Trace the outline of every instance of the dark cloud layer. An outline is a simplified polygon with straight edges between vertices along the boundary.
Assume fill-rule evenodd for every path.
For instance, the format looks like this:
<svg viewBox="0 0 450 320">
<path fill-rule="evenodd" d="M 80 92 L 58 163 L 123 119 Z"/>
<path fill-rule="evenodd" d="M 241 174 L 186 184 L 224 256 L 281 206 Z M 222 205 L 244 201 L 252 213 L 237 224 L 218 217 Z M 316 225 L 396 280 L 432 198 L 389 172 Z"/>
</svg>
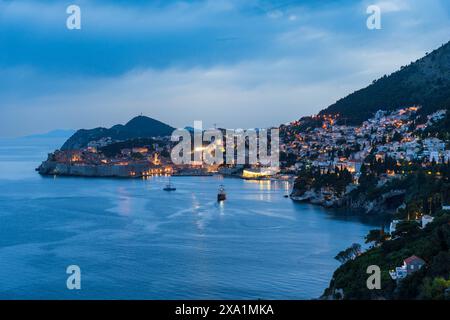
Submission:
<svg viewBox="0 0 450 320">
<path fill-rule="evenodd" d="M 268 126 L 295 119 L 303 115 L 316 112 L 344 95 L 369 83 L 375 78 L 415 59 L 450 39 L 449 2 L 444 0 L 395 0 L 375 1 L 382 9 L 383 30 L 371 31 L 366 28 L 366 7 L 374 1 L 290 1 L 232 0 L 188 1 L 72 1 L 82 9 L 82 29 L 69 31 L 65 26 L 67 2 L 58 1 L 0 1 L 0 70 L 3 76 L 0 80 L 0 136 L 26 134 L 58 128 L 73 128 L 115 124 L 141 112 L 177 126 L 186 125 L 197 119 L 211 124 L 217 122 L 229 127 Z"/>
</svg>

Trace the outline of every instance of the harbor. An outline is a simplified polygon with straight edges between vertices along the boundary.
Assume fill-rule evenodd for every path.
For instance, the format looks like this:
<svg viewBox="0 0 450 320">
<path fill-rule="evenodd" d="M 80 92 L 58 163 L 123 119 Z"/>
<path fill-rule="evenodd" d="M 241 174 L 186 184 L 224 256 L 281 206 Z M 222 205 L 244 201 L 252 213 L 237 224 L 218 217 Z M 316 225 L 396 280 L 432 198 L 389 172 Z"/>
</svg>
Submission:
<svg viewBox="0 0 450 320">
<path fill-rule="evenodd" d="M 145 179 L 96 179 L 66 176 L 41 176 L 32 171 L 49 148 L 46 144 L 42 150 L 35 145 L 14 148 L 14 163 L 10 162 L 11 153 L 9 145 L 0 149 L 0 165 L 9 170 L 0 170 L 0 209 L 3 228 L 0 249 L 0 261 L 9 261 L 0 270 L 2 282 L 1 297 L 42 298 L 177 299 L 259 299 L 312 299 L 321 296 L 339 262 L 332 258 L 344 247 L 361 239 L 373 226 L 372 222 L 356 217 L 347 217 L 319 207 L 296 203 L 283 197 L 293 187 L 290 181 L 250 180 L 221 176 L 171 176 L 170 181 L 177 191 L 169 192 L 163 190 L 169 182 L 169 176 L 150 176 Z M 61 284 L 60 276 L 65 277 L 65 268 L 72 263 L 79 264 L 84 273 L 83 289 L 76 297 Z M 226 201 L 217 202 L 219 185 L 225 186 Z M 318 263 L 322 268 L 314 268 Z"/>
</svg>

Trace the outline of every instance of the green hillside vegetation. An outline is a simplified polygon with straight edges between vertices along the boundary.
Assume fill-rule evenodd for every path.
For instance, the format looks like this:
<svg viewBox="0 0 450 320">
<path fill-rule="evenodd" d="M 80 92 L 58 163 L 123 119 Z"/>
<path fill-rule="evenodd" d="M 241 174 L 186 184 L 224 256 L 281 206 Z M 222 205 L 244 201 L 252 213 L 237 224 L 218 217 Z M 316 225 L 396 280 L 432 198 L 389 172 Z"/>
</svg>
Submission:
<svg viewBox="0 0 450 320">
<path fill-rule="evenodd" d="M 107 146 L 100 148 L 99 151 L 103 153 L 105 156 L 109 157 L 113 157 L 119 154 L 120 154 L 122 149 L 129 149 L 143 147 L 148 147 L 150 151 L 153 151 L 153 146 L 151 146 L 155 143 L 155 139 L 145 138 L 141 138 L 139 139 L 134 139 L 116 143 L 111 144 Z"/>
<path fill-rule="evenodd" d="M 435 137 L 440 139 L 444 141 L 450 141 L 450 112 L 447 112 L 444 118 L 435 123 L 427 128 L 421 133 L 421 137 L 424 138 Z"/>
<path fill-rule="evenodd" d="M 334 171 L 322 173 L 318 170 L 308 169 L 304 169 L 298 173 L 298 176 L 294 184 L 294 189 L 298 191 L 299 194 L 302 194 L 307 191 L 312 189 L 315 190 L 319 190 L 322 188 L 326 188 L 332 190 L 338 194 L 342 195 L 348 185 L 352 181 L 352 177 L 350 173 L 347 169 L 340 170 L 339 168 L 335 168 Z"/>
<path fill-rule="evenodd" d="M 65 142 L 61 149 L 64 150 L 81 149 L 87 146 L 90 141 L 95 141 L 109 137 L 114 140 L 126 140 L 140 138 L 150 138 L 160 136 L 170 136 L 174 129 L 170 126 L 157 120 L 143 116 L 137 116 L 124 125 L 116 125 L 108 129 L 104 128 L 97 128 L 88 130 L 84 129 L 79 130 Z"/>
<path fill-rule="evenodd" d="M 392 235 L 386 234 L 383 229 L 371 230 L 366 237 L 366 243 L 371 243 L 374 247 L 359 255 L 354 253 L 355 244 L 350 248 L 339 253 L 335 258 L 343 263 L 335 272 L 329 287 L 323 295 L 332 296 L 335 289 L 343 289 L 345 299 L 445 299 L 445 290 L 450 287 L 450 212 L 442 210 L 442 205 L 450 204 L 450 164 L 435 164 L 424 170 L 420 164 L 408 163 L 401 165 L 396 165 L 390 161 L 381 162 L 368 159 L 369 165 L 364 168 L 359 187 L 352 196 L 363 192 L 368 199 L 374 199 L 387 192 L 394 190 L 405 190 L 406 195 L 403 200 L 406 205 L 395 213 L 396 219 L 404 219 L 397 225 L 396 232 Z M 391 279 L 388 271 L 402 265 L 402 261 L 412 255 L 418 256 L 426 261 L 427 266 L 398 283 Z M 367 275 L 366 270 L 369 265 L 378 265 L 382 271 L 382 290 L 369 290 L 366 285 Z M 395 179 L 381 187 L 376 187 L 377 175 L 386 170 L 392 170 L 407 173 L 403 177 Z M 415 220 L 426 214 L 435 217 L 435 221 L 431 223 L 423 230 Z"/>
<path fill-rule="evenodd" d="M 329 288 L 325 290 L 324 295 L 328 296 L 333 295 L 335 289 L 343 289 L 345 299 L 445 299 L 445 290 L 450 287 L 450 216 L 448 212 L 440 211 L 436 216 L 435 220 L 422 230 L 416 228 L 396 239 L 384 242 L 379 246 L 375 246 L 354 259 L 350 259 L 335 271 Z M 416 254 L 428 263 L 420 270 L 404 279 L 398 284 L 390 278 L 389 271 L 402 264 L 404 259 Z M 382 271 L 381 278 L 381 290 L 368 290 L 366 283 L 368 277 L 367 266 L 378 265 Z M 333 298 L 342 298 L 337 295 Z"/>
<path fill-rule="evenodd" d="M 423 106 L 420 111 L 424 114 L 428 114 L 439 109 L 449 109 L 450 103 L 450 42 L 420 59 L 402 68 L 398 71 L 388 76 L 386 75 L 375 81 L 367 87 L 353 93 L 338 101 L 321 112 L 320 114 L 340 114 L 345 120 L 347 124 L 359 124 L 371 117 L 379 109 L 390 110 L 417 105 Z"/>
<path fill-rule="evenodd" d="M 395 190 L 404 190 L 406 195 L 403 200 L 405 203 L 405 208 L 398 211 L 396 215 L 397 218 L 413 218 L 416 212 L 420 212 L 424 214 L 433 214 L 441 208 L 442 204 L 450 203 L 450 164 L 436 164 L 432 165 L 425 170 L 420 163 L 412 163 L 405 162 L 398 164 L 395 162 L 390 161 L 388 156 L 384 162 L 377 161 L 372 157 L 369 156 L 367 160 L 370 165 L 362 167 L 358 188 L 352 191 L 350 195 L 354 200 L 362 194 L 369 200 L 373 200 L 378 198 L 382 195 Z M 382 186 L 377 186 L 378 175 L 386 172 L 386 170 L 391 170 L 398 174 L 402 176 L 389 182 Z"/>
</svg>

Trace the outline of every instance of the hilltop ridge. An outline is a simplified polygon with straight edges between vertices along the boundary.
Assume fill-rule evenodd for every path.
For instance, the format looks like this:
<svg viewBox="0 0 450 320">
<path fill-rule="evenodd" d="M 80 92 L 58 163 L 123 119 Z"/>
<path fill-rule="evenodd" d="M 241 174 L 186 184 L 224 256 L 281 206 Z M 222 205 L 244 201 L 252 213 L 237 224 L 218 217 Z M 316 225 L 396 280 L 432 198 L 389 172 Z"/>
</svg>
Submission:
<svg viewBox="0 0 450 320">
<path fill-rule="evenodd" d="M 357 125 L 374 115 L 375 112 L 380 109 L 391 111 L 400 108 L 418 105 L 422 106 L 421 113 L 428 114 L 440 109 L 449 109 L 450 103 L 450 41 L 437 49 L 414 62 L 389 75 L 386 75 L 375 81 L 370 85 L 347 96 L 339 100 L 320 112 L 319 115 L 330 114 L 340 114 L 341 118 L 345 119 L 347 124 Z"/>
<path fill-rule="evenodd" d="M 115 140 L 122 140 L 140 138 L 148 138 L 160 136 L 170 136 L 174 129 L 174 128 L 160 121 L 141 115 L 132 119 L 124 125 L 121 124 L 115 125 L 109 129 L 100 127 L 92 129 L 81 129 L 74 133 L 64 144 L 61 149 L 62 150 L 81 149 L 86 146 L 89 142 L 98 140 L 109 137 Z"/>
</svg>

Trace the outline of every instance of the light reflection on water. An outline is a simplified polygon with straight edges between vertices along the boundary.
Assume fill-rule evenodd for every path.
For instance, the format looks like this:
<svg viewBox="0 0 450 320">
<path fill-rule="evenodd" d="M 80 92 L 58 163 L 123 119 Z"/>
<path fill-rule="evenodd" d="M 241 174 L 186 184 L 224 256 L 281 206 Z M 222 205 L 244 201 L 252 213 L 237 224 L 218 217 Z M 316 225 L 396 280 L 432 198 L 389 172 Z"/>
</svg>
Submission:
<svg viewBox="0 0 450 320">
<path fill-rule="evenodd" d="M 283 197 L 293 184 L 283 181 L 249 181 L 216 177 L 173 177 L 172 182 L 178 190 L 172 193 L 161 191 L 168 181 L 166 177 L 130 180 L 39 177 L 34 170 L 40 159 L 35 153 L 44 154 L 49 150 L 33 147 L 33 151 L 26 148 L 14 148 L 15 165 L 10 166 L 4 153 L 7 148 L 0 148 L 0 165 L 9 169 L 8 174 L 0 173 L 0 298 L 48 298 L 203 299 L 227 298 L 232 299 L 306 299 L 318 297 L 327 285 L 338 263 L 333 258 L 339 251 L 355 242 L 362 243 L 363 237 L 375 224 L 353 217 L 338 215 L 318 207 L 295 203 Z M 65 290 L 65 268 L 71 264 L 79 264 L 83 275 L 82 291 L 76 292 Z M 220 183 L 225 185 L 227 201 L 217 203 L 217 190 Z"/>
</svg>

